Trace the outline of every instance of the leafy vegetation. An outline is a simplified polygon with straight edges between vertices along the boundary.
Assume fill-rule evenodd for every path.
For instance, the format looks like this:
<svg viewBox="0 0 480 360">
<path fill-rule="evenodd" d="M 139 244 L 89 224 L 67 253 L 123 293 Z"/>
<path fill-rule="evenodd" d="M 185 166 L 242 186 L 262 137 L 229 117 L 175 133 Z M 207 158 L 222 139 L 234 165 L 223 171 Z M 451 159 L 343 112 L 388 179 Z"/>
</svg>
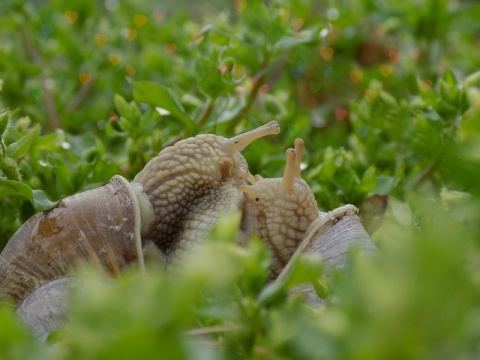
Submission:
<svg viewBox="0 0 480 360">
<path fill-rule="evenodd" d="M 31 214 L 52 207 L 60 198 L 101 185 L 118 173 L 130 179 L 160 150 L 174 141 L 201 133 L 217 133 L 228 137 L 273 119 L 281 122 L 282 134 L 254 143 L 244 152 L 252 173 L 277 178 L 283 171 L 284 153 L 296 137 L 304 138 L 307 152 L 303 177 L 310 184 L 321 208 L 329 210 L 349 202 L 360 207 L 365 224 L 381 252 L 378 257 L 366 259 L 352 253 L 350 269 L 328 281 L 320 277 L 317 288 L 322 289 L 328 305 L 318 310 L 308 307 L 295 297 L 285 295 L 288 289 L 321 273 L 321 265 L 303 258 L 283 284 L 266 285 L 268 254 L 257 240 L 244 250 L 231 243 L 238 218 L 223 219 L 192 261 L 175 276 L 151 268 L 146 277 L 132 269 L 113 281 L 84 269 L 85 292 L 73 298 L 72 319 L 61 333 L 52 334 L 48 345 L 38 343 L 16 320 L 9 307 L 0 307 L 0 359 L 129 358 L 342 358 L 358 359 L 413 358 L 474 358 L 479 354 L 480 254 L 480 78 L 478 54 L 480 4 L 467 0 L 391 1 L 355 0 L 247 1 L 195 3 L 188 1 L 58 1 L 6 0 L 0 6 L 0 249 Z"/>
</svg>

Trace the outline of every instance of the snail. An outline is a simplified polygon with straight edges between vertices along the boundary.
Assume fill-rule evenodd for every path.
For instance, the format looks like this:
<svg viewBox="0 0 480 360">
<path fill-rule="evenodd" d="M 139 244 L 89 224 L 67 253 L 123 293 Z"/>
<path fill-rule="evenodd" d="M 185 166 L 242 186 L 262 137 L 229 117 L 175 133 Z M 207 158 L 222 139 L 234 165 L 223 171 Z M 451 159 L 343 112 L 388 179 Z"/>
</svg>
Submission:
<svg viewBox="0 0 480 360">
<path fill-rule="evenodd" d="M 279 124 L 273 121 L 254 130 L 228 139 L 218 135 L 206 134 L 186 139 L 164 149 L 141 170 L 130 183 L 121 176 L 114 176 L 105 186 L 65 198 L 53 209 L 33 216 L 11 238 L 0 256 L 0 297 L 10 299 L 17 306 L 16 313 L 39 337 L 44 338 L 61 324 L 66 315 L 66 295 L 71 285 L 69 272 L 76 264 L 87 261 L 99 265 L 109 274 L 116 275 L 125 267 L 134 264 L 143 269 L 145 256 L 170 264 L 178 261 L 185 252 L 192 251 L 194 244 L 202 240 L 215 223 L 220 213 L 232 210 L 241 211 L 242 217 L 238 240 L 239 244 L 246 244 L 253 234 L 258 234 L 272 254 L 271 281 L 280 276 L 289 268 L 293 258 L 304 252 L 316 253 L 334 268 L 345 266 L 345 256 L 351 246 L 357 244 L 368 250 L 374 248 L 352 205 L 328 214 L 320 212 L 314 196 L 308 185 L 299 174 L 304 143 L 298 138 L 293 148 L 286 151 L 286 164 L 283 179 L 266 179 L 249 173 L 247 162 L 240 152 L 255 139 L 280 132 Z M 354 225 L 355 231 L 344 238 L 335 234 L 346 234 L 344 229 L 337 229 L 341 218 L 347 219 Z M 306 297 L 315 297 L 307 290 Z"/>
<path fill-rule="evenodd" d="M 272 261 L 270 278 L 276 278 L 289 261 L 299 243 L 303 238 L 309 226 L 317 217 L 318 207 L 314 196 L 308 185 L 300 176 L 301 159 L 304 145 L 303 140 L 296 138 L 295 149 L 287 149 L 286 154 L 286 163 L 283 178 L 265 179 L 258 175 L 254 178 L 250 178 L 251 185 L 243 185 L 239 188 L 245 193 L 246 202 L 242 219 L 241 231 L 245 234 L 244 239 L 249 239 L 252 233 L 258 234 L 268 247 L 272 256 Z"/>
</svg>

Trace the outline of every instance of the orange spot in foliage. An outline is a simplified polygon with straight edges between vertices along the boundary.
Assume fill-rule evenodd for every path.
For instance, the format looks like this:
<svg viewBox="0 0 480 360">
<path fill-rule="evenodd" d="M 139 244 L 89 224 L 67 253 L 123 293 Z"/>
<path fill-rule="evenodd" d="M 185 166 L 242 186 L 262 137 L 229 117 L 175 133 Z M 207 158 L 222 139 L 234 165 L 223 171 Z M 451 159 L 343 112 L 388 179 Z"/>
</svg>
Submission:
<svg viewBox="0 0 480 360">
<path fill-rule="evenodd" d="M 134 67 L 130 64 L 127 64 L 125 69 L 127 74 L 129 77 L 133 77 L 134 76 L 136 72 Z"/>
<path fill-rule="evenodd" d="M 107 35 L 98 33 L 96 34 L 95 34 L 93 38 L 95 43 L 98 47 L 102 47 L 106 44 L 108 39 Z"/>
<path fill-rule="evenodd" d="M 370 89 L 366 89 L 365 92 L 365 97 L 370 101 L 374 101 L 378 96 L 378 91 Z"/>
<path fill-rule="evenodd" d="M 109 55 L 109 59 L 112 64 L 112 65 L 116 66 L 121 62 L 123 57 L 122 56 L 121 54 L 114 53 L 110 53 Z"/>
<path fill-rule="evenodd" d="M 160 11 L 156 11 L 153 13 L 153 17 L 155 21 L 155 22 L 159 23 L 163 21 L 165 19 L 166 15 L 164 12 Z"/>
<path fill-rule="evenodd" d="M 133 18 L 134 23 L 137 28 L 140 28 L 147 24 L 148 19 L 146 15 L 139 14 L 135 14 Z"/>
<path fill-rule="evenodd" d="M 82 84 L 86 84 L 92 80 L 93 76 L 89 73 L 87 73 L 83 72 L 79 74 L 79 78 Z"/>
<path fill-rule="evenodd" d="M 295 17 L 291 19 L 291 23 L 294 30 L 298 31 L 299 30 L 303 27 L 304 23 L 304 19 Z"/>
<path fill-rule="evenodd" d="M 258 90 L 258 94 L 261 96 L 263 96 L 267 94 L 269 90 L 269 85 L 267 84 L 263 84 L 263 86 L 262 84 Z"/>
<path fill-rule="evenodd" d="M 359 70 L 352 70 L 349 72 L 349 76 L 352 82 L 354 83 L 358 83 L 363 77 L 363 72 Z"/>
<path fill-rule="evenodd" d="M 383 65 L 380 66 L 380 73 L 383 75 L 381 76 L 387 77 L 391 75 L 393 71 L 393 67 L 392 66 L 383 64 Z"/>
<path fill-rule="evenodd" d="M 392 63 L 396 64 L 401 59 L 402 55 L 402 53 L 400 51 L 396 50 L 390 50 L 389 53 L 389 57 Z"/>
<path fill-rule="evenodd" d="M 76 22 L 77 22 L 79 15 L 77 11 L 70 11 L 66 10 L 64 14 L 66 20 L 69 24 L 73 24 Z"/>
<path fill-rule="evenodd" d="M 247 5 L 247 1 L 245 0 L 234 0 L 234 8 L 239 12 L 243 11 L 246 7 Z"/>
<path fill-rule="evenodd" d="M 419 83 L 419 87 L 421 91 L 427 91 L 431 89 L 433 85 L 432 81 L 428 79 L 422 79 L 417 83 Z"/>
<path fill-rule="evenodd" d="M 320 49 L 320 53 L 321 57 L 325 60 L 328 61 L 333 57 L 334 53 L 335 52 L 333 48 L 327 47 L 321 47 Z"/>
<path fill-rule="evenodd" d="M 124 35 L 127 40 L 131 42 L 132 41 L 136 38 L 138 34 L 137 30 L 133 29 L 124 29 L 123 32 Z"/>
<path fill-rule="evenodd" d="M 344 120 L 348 115 L 348 110 L 339 108 L 336 108 L 334 112 L 336 118 L 340 121 Z"/>
<path fill-rule="evenodd" d="M 177 49 L 177 46 L 175 44 L 171 43 L 167 43 L 164 45 L 164 49 L 168 56 L 169 55 L 174 55 Z"/>
</svg>

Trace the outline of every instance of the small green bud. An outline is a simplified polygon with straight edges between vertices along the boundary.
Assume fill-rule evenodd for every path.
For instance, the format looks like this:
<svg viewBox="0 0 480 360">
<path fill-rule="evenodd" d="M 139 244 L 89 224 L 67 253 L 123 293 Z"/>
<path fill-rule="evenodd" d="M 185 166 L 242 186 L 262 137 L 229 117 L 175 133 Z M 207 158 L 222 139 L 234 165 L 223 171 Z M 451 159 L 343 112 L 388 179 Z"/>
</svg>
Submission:
<svg viewBox="0 0 480 360">
<path fill-rule="evenodd" d="M 19 182 L 21 180 L 21 176 L 16 162 L 14 159 L 7 157 L 0 162 L 0 169 L 3 173 L 6 178 L 10 180 L 17 181 Z"/>
<path fill-rule="evenodd" d="M 10 118 L 10 112 L 9 110 L 5 110 L 1 112 L 0 113 L 0 136 L 1 138 L 4 134 L 8 126 Z"/>
</svg>

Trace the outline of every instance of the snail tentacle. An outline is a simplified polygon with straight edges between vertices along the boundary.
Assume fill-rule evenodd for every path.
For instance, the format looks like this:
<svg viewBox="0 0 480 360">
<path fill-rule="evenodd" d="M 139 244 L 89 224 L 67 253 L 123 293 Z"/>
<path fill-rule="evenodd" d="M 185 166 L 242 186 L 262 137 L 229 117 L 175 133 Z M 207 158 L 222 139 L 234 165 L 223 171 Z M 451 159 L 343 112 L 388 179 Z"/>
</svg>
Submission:
<svg viewBox="0 0 480 360">
<path fill-rule="evenodd" d="M 286 193 L 293 191 L 295 178 L 297 173 L 297 169 L 295 168 L 297 155 L 295 150 L 290 148 L 286 152 L 286 164 L 281 184 L 282 191 Z"/>
<path fill-rule="evenodd" d="M 258 128 L 231 138 L 226 141 L 223 148 L 226 154 L 232 154 L 237 151 L 241 151 L 247 146 L 255 140 L 268 135 L 274 135 L 279 134 L 280 130 L 279 124 L 275 121 L 272 121 Z"/>
</svg>

